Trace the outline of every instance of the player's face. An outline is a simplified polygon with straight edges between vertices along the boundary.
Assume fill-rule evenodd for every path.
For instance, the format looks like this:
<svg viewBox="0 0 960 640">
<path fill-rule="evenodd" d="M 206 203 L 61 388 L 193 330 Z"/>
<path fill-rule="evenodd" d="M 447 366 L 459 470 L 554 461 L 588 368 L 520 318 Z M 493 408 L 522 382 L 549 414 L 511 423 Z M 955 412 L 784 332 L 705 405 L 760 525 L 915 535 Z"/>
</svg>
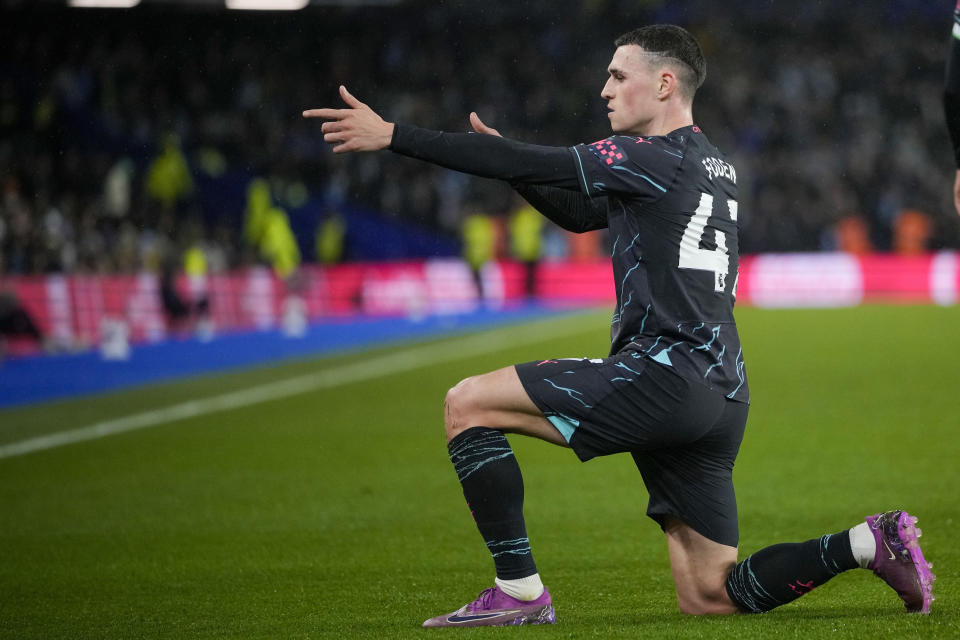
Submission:
<svg viewBox="0 0 960 640">
<path fill-rule="evenodd" d="M 607 100 L 608 114 L 613 132 L 618 133 L 645 135 L 647 127 L 654 118 L 659 109 L 658 89 L 659 79 L 657 72 L 646 60 L 642 48 L 637 45 L 626 45 L 617 48 L 608 67 L 609 77 L 600 96 Z"/>
</svg>

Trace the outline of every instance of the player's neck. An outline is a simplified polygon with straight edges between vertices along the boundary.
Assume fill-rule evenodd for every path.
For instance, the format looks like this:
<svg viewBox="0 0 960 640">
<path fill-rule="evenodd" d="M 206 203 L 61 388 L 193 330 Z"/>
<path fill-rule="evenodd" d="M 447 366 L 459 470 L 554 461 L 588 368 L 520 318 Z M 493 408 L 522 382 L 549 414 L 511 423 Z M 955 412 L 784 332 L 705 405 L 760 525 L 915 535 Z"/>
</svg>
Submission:
<svg viewBox="0 0 960 640">
<path fill-rule="evenodd" d="M 688 105 L 678 106 L 666 108 L 654 118 L 643 124 L 633 133 L 642 137 L 663 136 L 681 128 L 693 125 L 692 108 Z"/>
</svg>

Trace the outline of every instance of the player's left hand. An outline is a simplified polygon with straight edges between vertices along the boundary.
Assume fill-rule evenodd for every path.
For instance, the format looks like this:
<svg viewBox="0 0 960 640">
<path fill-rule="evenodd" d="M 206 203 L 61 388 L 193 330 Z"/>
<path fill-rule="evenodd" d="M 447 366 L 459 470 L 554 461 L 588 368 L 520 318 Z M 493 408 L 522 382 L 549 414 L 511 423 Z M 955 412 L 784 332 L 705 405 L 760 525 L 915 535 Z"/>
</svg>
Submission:
<svg viewBox="0 0 960 640">
<path fill-rule="evenodd" d="M 956 175 L 953 194 L 954 196 L 954 203 L 958 214 L 960 214 L 960 170 L 958 170 Z"/>
<path fill-rule="evenodd" d="M 469 115 L 470 122 L 475 132 L 483 134 L 492 135 L 499 137 L 502 137 L 498 130 L 487 125 L 480 119 L 476 112 L 471 112 Z"/>
<path fill-rule="evenodd" d="M 394 123 L 385 122 L 375 111 L 348 92 L 342 84 L 339 88 L 340 96 L 349 108 L 343 109 L 323 108 L 305 110 L 302 115 L 306 118 L 319 118 L 327 120 L 321 127 L 325 142 L 336 144 L 333 149 L 334 153 L 367 151 L 374 151 L 389 148 L 394 130 Z"/>
</svg>

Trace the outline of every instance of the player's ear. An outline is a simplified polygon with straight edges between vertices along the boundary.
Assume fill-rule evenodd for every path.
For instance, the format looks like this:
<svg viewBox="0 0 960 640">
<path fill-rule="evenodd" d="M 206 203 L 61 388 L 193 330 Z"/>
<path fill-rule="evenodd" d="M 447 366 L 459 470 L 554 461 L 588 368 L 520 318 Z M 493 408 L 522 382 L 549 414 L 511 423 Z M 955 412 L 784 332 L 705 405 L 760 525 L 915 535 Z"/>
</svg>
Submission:
<svg viewBox="0 0 960 640">
<path fill-rule="evenodd" d="M 677 76 L 669 69 L 664 69 L 660 72 L 659 79 L 658 92 L 657 94 L 659 99 L 666 99 L 676 91 L 677 87 Z"/>
</svg>

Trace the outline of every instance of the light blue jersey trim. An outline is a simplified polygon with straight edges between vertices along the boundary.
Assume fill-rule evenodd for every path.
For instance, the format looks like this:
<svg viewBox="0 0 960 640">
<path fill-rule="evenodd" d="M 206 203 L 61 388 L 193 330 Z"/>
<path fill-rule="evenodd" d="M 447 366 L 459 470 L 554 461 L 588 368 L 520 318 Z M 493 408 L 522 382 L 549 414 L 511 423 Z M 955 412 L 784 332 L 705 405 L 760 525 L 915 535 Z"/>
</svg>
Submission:
<svg viewBox="0 0 960 640">
<path fill-rule="evenodd" d="M 570 147 L 571 151 L 575 157 L 580 171 L 581 183 L 583 187 L 586 194 L 591 197 L 590 188 L 586 178 L 585 171 L 583 165 L 582 160 L 579 153 L 575 147 Z"/>
<path fill-rule="evenodd" d="M 664 193 L 666 192 L 666 188 L 658 184 L 645 175 L 640 174 L 620 165 L 615 165 L 610 167 L 611 169 L 626 172 L 630 174 L 643 179 L 659 190 Z"/>
</svg>

